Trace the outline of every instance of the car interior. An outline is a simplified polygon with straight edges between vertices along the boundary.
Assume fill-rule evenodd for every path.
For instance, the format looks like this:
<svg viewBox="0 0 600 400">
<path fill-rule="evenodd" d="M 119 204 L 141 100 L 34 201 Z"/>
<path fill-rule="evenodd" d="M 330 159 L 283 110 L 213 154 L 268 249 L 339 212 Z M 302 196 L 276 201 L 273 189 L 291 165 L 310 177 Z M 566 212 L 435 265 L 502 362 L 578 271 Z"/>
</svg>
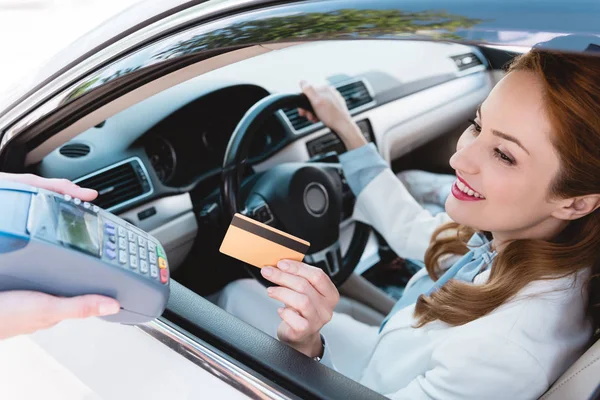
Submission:
<svg viewBox="0 0 600 400">
<path fill-rule="evenodd" d="M 338 156 L 346 151 L 342 142 L 323 123 L 313 123 L 297 114 L 302 102 L 299 83 L 303 79 L 315 85 L 333 85 L 341 94 L 365 138 L 374 145 L 395 173 L 411 170 L 453 174 L 448 162 L 458 139 L 479 105 L 503 75 L 503 66 L 518 53 L 492 47 L 411 40 L 362 40 L 277 43 L 244 47 L 210 57 L 159 78 L 86 115 L 30 149 L 25 156 L 25 171 L 51 178 L 66 178 L 99 191 L 95 204 L 114 213 L 159 239 L 166 250 L 171 272 L 171 297 L 164 320 L 217 347 L 265 376 L 293 386 L 298 393 L 325 398 L 350 392 L 349 397 L 376 398 L 374 393 L 338 377 L 333 372 L 231 316 L 217 306 L 223 287 L 236 280 L 251 277 L 260 280 L 259 270 L 219 252 L 219 247 L 235 211 L 295 234 L 315 244 L 307 259 L 327 270 L 342 295 L 337 310 L 367 324 L 379 325 L 397 300 L 398 295 L 415 270 L 391 250 L 381 235 L 351 218 L 355 200 L 338 167 Z M 303 224 L 294 217 L 295 201 L 264 201 L 282 187 L 272 171 L 284 171 L 287 165 L 296 174 L 312 166 L 339 179 L 339 214 L 327 240 L 319 224 Z M 544 399 L 587 399 L 600 382 L 600 344 L 596 344 L 550 388 Z M 240 144 L 231 139 L 235 132 L 247 133 Z M 227 170 L 229 158 L 234 169 Z"/>
</svg>

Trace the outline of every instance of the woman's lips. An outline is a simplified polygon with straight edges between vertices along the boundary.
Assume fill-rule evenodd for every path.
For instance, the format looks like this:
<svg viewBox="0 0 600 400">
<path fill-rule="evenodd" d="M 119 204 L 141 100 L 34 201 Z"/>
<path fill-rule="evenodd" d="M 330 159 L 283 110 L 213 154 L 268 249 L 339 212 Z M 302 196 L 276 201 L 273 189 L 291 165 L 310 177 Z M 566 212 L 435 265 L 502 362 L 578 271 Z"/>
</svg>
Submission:
<svg viewBox="0 0 600 400">
<path fill-rule="evenodd" d="M 478 192 L 468 184 L 463 178 L 458 175 L 457 174 L 457 179 L 461 182 L 468 188 L 474 191 L 474 192 Z"/>
<path fill-rule="evenodd" d="M 452 186 L 451 191 L 452 195 L 459 200 L 464 201 L 480 201 L 485 199 L 481 198 L 480 198 L 468 195 L 459 189 L 456 182 L 454 182 Z"/>
</svg>

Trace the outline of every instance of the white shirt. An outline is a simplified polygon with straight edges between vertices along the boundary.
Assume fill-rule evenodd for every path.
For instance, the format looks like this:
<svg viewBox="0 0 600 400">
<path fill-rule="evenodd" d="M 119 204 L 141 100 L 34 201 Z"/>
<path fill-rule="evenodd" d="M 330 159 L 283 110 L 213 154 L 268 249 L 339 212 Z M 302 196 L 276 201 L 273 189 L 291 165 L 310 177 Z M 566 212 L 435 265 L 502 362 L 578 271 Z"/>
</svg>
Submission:
<svg viewBox="0 0 600 400">
<path fill-rule="evenodd" d="M 370 352 L 363 367 L 351 378 L 393 399 L 536 399 L 584 352 L 592 333 L 591 326 L 585 315 L 586 293 L 582 286 L 589 271 L 585 270 L 574 277 L 534 282 L 527 286 L 514 298 L 489 314 L 461 326 L 452 326 L 440 321 L 434 321 L 421 328 L 414 328 L 414 305 L 398 311 L 387 323 L 381 333 L 372 338 L 364 338 Z M 355 219 L 370 224 L 384 236 L 394 251 L 402 257 L 422 260 L 433 231 L 442 224 L 451 221 L 446 213 L 433 216 L 419 205 L 388 168 L 371 181 L 358 197 L 354 215 Z M 489 276 L 489 269 L 476 277 L 475 284 L 485 283 Z M 322 361 L 332 366 L 327 353 Z M 343 373 L 346 366 L 340 365 L 336 367 Z"/>
</svg>

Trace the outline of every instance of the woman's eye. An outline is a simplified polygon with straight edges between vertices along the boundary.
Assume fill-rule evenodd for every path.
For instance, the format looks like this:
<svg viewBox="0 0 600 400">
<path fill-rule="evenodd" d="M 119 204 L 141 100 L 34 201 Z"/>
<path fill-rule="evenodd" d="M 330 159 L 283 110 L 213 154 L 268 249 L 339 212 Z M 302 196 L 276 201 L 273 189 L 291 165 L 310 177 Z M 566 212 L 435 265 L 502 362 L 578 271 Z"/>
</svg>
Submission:
<svg viewBox="0 0 600 400">
<path fill-rule="evenodd" d="M 496 148 L 495 150 L 494 148 L 494 156 L 500 160 L 501 161 L 509 165 L 514 165 L 515 163 L 516 162 L 500 150 Z"/>
<path fill-rule="evenodd" d="M 481 133 L 482 128 L 475 120 L 471 119 L 467 120 L 471 123 L 470 129 L 474 130 L 473 131 L 473 133 L 476 137 L 479 133 Z"/>
</svg>

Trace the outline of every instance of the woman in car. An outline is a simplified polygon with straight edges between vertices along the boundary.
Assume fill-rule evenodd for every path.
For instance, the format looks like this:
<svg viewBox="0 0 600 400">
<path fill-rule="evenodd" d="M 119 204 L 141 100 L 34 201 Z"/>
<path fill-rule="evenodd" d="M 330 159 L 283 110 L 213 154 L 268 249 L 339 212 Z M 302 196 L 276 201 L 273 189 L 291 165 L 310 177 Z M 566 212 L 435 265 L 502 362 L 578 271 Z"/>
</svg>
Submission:
<svg viewBox="0 0 600 400">
<path fill-rule="evenodd" d="M 268 288 L 268 297 L 257 293 L 256 286 L 239 280 L 226 287 L 221 303 L 224 308 L 266 331 L 269 319 L 261 317 L 275 304 L 284 304 L 275 311 L 281 320 L 276 333 L 280 340 L 309 356 L 316 358 L 392 399 L 536 399 L 585 351 L 600 326 L 600 73 L 600 59 L 533 50 L 513 61 L 506 76 L 496 85 L 477 112 L 471 126 L 463 133 L 449 162 L 457 175 L 443 212 L 434 216 L 420 207 L 351 120 L 341 96 L 331 88 L 301 87 L 311 102 L 315 113 L 303 112 L 311 121 L 319 119 L 339 135 L 349 150 L 340 159 L 350 187 L 357 196 L 355 218 L 367 222 L 380 232 L 400 257 L 423 260 L 427 268 L 413 276 L 403 296 L 380 327 L 372 327 L 333 312 L 339 298 L 336 288 L 321 270 L 301 263 L 283 260 L 276 267 L 263 267 L 262 276 L 279 286 Z M 338 364 L 336 341 L 341 341 L 352 362 Z"/>
</svg>

